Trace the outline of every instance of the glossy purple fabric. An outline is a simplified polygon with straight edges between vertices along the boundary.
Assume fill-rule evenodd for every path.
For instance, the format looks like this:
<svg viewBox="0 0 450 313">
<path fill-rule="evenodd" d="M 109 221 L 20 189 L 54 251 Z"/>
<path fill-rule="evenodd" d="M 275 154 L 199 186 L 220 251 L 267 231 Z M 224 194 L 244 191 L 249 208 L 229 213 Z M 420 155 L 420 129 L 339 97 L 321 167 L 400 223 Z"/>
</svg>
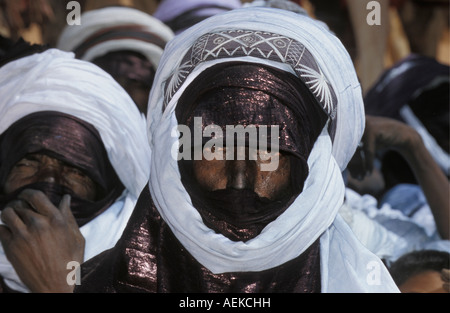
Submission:
<svg viewBox="0 0 450 313">
<path fill-rule="evenodd" d="M 75 287 L 75 293 L 129 293 L 134 292 L 161 293 L 311 293 L 321 292 L 320 274 L 320 246 L 318 241 L 300 256 L 280 266 L 260 272 L 241 272 L 214 274 L 197 262 L 181 245 L 157 211 L 150 195 L 148 185 L 143 191 L 122 237 L 114 248 L 106 251 L 83 264 L 81 273 L 82 279 L 81 285 Z"/>
</svg>

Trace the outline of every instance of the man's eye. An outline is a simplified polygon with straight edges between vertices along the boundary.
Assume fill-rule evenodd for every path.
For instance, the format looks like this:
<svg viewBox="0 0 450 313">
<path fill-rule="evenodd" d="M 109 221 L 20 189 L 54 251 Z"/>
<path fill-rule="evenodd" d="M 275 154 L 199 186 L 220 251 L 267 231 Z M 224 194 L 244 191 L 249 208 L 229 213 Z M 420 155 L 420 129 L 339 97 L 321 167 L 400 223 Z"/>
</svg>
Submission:
<svg viewBox="0 0 450 313">
<path fill-rule="evenodd" d="M 72 167 L 67 167 L 66 170 L 69 174 L 75 175 L 81 177 L 86 177 L 86 174 L 84 173 L 80 170 L 76 168 Z"/>
<path fill-rule="evenodd" d="M 22 159 L 22 160 L 16 163 L 15 166 L 16 167 L 33 167 L 37 166 L 37 162 L 32 160 L 26 159 Z"/>
</svg>

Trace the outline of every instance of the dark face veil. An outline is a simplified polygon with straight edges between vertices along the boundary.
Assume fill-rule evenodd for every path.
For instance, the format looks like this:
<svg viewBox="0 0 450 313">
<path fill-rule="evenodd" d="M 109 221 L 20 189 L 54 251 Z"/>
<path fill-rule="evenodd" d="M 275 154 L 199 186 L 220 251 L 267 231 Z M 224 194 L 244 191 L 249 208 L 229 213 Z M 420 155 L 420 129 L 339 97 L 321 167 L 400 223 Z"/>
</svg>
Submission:
<svg viewBox="0 0 450 313">
<path fill-rule="evenodd" d="M 279 126 L 279 133 L 268 132 L 266 145 L 270 150 L 271 136 L 277 136 L 278 150 L 289 158 L 291 174 L 289 188 L 277 199 L 260 198 L 253 190 L 238 190 L 231 188 L 209 192 L 200 186 L 193 175 L 192 160 L 180 160 L 179 165 L 182 181 L 195 206 L 202 216 L 206 225 L 233 240 L 248 240 L 257 236 L 265 226 L 282 213 L 302 190 L 308 173 L 307 159 L 315 141 L 326 123 L 327 115 L 319 106 L 310 90 L 293 75 L 271 67 L 233 62 L 215 66 L 201 74 L 186 90 L 178 103 L 176 113 L 178 122 L 191 128 L 191 134 L 195 134 L 193 118 L 198 117 L 202 118 L 202 133 L 207 126 L 218 125 L 226 138 L 226 125 L 256 126 L 258 132 L 261 126 Z M 247 133 L 246 145 L 248 148 L 250 138 Z M 212 138 L 203 137 L 204 142 Z M 194 138 L 190 141 L 194 144 Z"/>
<path fill-rule="evenodd" d="M 14 123 L 0 138 L 0 185 L 2 190 L 9 173 L 15 164 L 28 154 L 41 153 L 57 159 L 80 170 L 88 176 L 96 185 L 97 198 L 93 201 L 89 201 L 80 197 L 67 187 L 54 183 L 39 182 L 24 186 L 9 194 L 0 195 L 1 210 L 11 200 L 15 198 L 22 190 L 29 188 L 43 191 L 50 199 L 54 205 L 58 206 L 63 194 L 70 194 L 72 198 L 72 211 L 80 227 L 100 214 L 116 200 L 125 189 L 109 161 L 107 154 L 99 134 L 93 126 L 79 119 L 69 115 L 57 112 L 45 111 L 31 114 Z"/>
</svg>

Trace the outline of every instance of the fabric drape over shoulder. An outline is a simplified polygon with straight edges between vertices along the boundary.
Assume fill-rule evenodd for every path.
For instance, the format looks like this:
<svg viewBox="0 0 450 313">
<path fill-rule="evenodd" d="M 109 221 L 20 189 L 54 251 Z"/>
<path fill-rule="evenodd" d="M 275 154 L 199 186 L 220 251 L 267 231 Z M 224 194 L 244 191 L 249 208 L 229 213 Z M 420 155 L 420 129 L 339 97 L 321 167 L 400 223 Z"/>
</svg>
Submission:
<svg viewBox="0 0 450 313">
<path fill-rule="evenodd" d="M 129 96 L 112 77 L 98 67 L 88 62 L 75 59 L 73 54 L 55 49 L 50 49 L 8 63 L 0 68 L 0 134 L 4 133 L 13 123 L 33 113 L 52 111 L 70 115 L 92 125 L 98 133 L 105 148 L 107 156 L 125 190 L 115 203 L 80 229 L 86 240 L 85 255 L 86 260 L 114 245 L 120 236 L 133 210 L 138 197 L 148 180 L 151 155 L 146 133 L 146 122 Z M 21 291 L 26 291 L 5 256 L 0 248 L 0 274 L 11 288 Z"/>
</svg>

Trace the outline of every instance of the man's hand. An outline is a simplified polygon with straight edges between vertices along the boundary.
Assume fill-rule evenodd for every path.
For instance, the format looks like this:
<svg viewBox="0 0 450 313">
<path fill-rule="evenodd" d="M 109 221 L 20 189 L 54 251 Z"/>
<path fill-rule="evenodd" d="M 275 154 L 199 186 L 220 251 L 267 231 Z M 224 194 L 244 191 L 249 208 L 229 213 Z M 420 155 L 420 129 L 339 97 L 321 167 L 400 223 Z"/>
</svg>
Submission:
<svg viewBox="0 0 450 313">
<path fill-rule="evenodd" d="M 47 0 L 0 0 L 0 15 L 2 15 L 9 29 L 14 32 L 24 28 L 28 28 L 31 23 L 36 23 L 40 25 L 55 18 L 54 12 L 51 6 Z"/>
<path fill-rule="evenodd" d="M 366 128 L 362 140 L 363 146 L 350 162 L 348 168 L 352 176 L 356 178 L 364 177 L 365 174 L 372 172 L 374 160 L 377 151 L 390 150 L 395 150 L 407 161 L 426 197 L 435 220 L 438 232 L 442 239 L 450 239 L 450 202 L 448 197 L 450 190 L 450 182 L 433 158 L 425 146 L 419 134 L 415 129 L 404 123 L 388 118 L 372 116 L 366 115 Z M 364 158 L 359 157 L 363 154 Z"/>
<path fill-rule="evenodd" d="M 395 150 L 403 155 L 407 155 L 411 153 L 417 145 L 423 145 L 419 135 L 413 128 L 406 124 L 396 120 L 388 118 L 366 115 L 366 124 L 365 131 L 362 138 L 361 143 L 357 150 L 348 167 L 350 173 L 353 177 L 361 180 L 364 176 L 372 173 L 376 154 L 379 151 Z"/>
<path fill-rule="evenodd" d="M 64 196 L 58 208 L 53 205 L 43 192 L 34 190 L 25 190 L 19 195 L 18 200 L 9 203 L 2 212 L 1 218 L 5 225 L 0 225 L 0 239 L 8 259 L 14 267 L 22 282 L 33 292 L 72 292 L 74 286 L 67 285 L 67 276 L 70 272 L 66 269 L 68 262 L 75 261 L 81 264 L 83 260 L 85 240 L 80 231 L 70 208 L 70 196 Z"/>
</svg>

